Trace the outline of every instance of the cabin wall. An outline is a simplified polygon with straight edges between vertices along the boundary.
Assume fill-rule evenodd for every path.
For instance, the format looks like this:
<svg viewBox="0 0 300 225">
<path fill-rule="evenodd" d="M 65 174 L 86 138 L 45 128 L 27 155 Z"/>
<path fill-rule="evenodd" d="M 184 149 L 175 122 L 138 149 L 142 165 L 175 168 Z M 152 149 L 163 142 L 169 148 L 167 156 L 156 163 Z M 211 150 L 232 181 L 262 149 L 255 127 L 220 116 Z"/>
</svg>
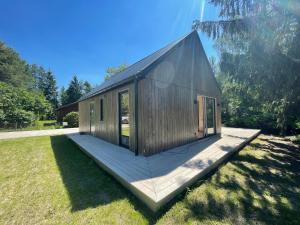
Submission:
<svg viewBox="0 0 300 225">
<path fill-rule="evenodd" d="M 216 127 L 217 133 L 221 133 L 221 115 L 220 92 L 203 49 L 196 34 L 184 40 L 184 42 L 173 50 L 155 65 L 145 73 L 145 79 L 139 80 L 139 99 L 138 103 L 139 135 L 139 152 L 144 155 L 150 155 L 177 146 L 185 144 L 198 139 L 203 135 L 203 131 L 198 131 L 198 116 L 199 114 L 197 96 L 202 95 L 216 98 L 217 105 L 216 112 L 217 116 Z"/>
<path fill-rule="evenodd" d="M 56 111 L 57 121 L 59 122 L 63 122 L 63 119 L 68 113 L 73 112 L 78 112 L 78 103 L 72 103 L 74 104 L 70 104 L 70 105 L 59 108 Z"/>
<path fill-rule="evenodd" d="M 114 144 L 119 145 L 119 112 L 118 99 L 119 93 L 125 90 L 129 90 L 129 101 L 130 113 L 129 117 L 130 123 L 130 128 L 129 149 L 133 151 L 135 150 L 135 124 L 134 117 L 135 119 L 134 88 L 134 84 L 133 83 L 126 85 L 95 96 L 86 100 L 79 102 L 79 128 L 80 132 L 90 133 L 90 111 L 89 104 L 93 101 L 95 105 L 95 115 L 96 119 L 95 128 L 95 136 Z M 100 99 L 103 98 L 104 114 L 104 120 L 100 122 Z"/>
</svg>

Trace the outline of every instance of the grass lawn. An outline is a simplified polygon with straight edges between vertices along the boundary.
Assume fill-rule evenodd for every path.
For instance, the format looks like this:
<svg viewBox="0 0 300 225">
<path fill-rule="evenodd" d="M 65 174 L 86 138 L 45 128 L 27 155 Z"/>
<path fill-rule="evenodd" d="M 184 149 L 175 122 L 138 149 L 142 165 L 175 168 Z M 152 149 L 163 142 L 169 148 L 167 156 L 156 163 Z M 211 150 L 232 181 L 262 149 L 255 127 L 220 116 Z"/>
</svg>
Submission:
<svg viewBox="0 0 300 225">
<path fill-rule="evenodd" d="M 180 195 L 157 214 L 153 214 L 138 200 L 109 175 L 98 167 L 93 161 L 86 156 L 69 140 L 63 136 L 26 138 L 0 141 L 0 224 L 155 224 L 285 224 L 300 224 L 300 153 L 299 146 L 283 140 L 261 135 L 212 175 L 207 177 Z"/>
<path fill-rule="evenodd" d="M 42 121 L 37 121 L 33 124 L 27 127 L 23 128 L 16 128 L 18 129 L 10 128 L 0 128 L 0 132 L 18 131 L 24 131 L 39 130 L 56 129 L 63 128 L 63 126 L 58 124 L 56 120 L 46 120 Z"/>
<path fill-rule="evenodd" d="M 123 126 L 122 129 L 122 135 L 127 136 L 129 137 L 130 135 L 130 127 L 128 126 L 129 127 Z"/>
</svg>

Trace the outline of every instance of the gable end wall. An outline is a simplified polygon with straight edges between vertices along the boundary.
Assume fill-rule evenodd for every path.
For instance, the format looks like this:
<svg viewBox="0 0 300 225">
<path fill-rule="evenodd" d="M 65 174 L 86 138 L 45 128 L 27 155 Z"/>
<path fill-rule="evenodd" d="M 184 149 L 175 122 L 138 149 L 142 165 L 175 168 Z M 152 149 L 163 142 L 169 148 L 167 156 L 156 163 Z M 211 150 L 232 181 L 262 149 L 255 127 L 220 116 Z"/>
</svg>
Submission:
<svg viewBox="0 0 300 225">
<path fill-rule="evenodd" d="M 145 74 L 145 78 L 139 81 L 139 86 L 138 90 L 139 94 L 138 110 L 139 138 L 138 137 L 139 149 L 139 153 L 145 155 L 151 155 L 173 147 L 179 146 L 199 139 L 200 132 L 198 130 L 198 113 L 197 95 L 203 95 L 213 97 L 217 99 L 217 133 L 220 133 L 221 122 L 220 113 L 221 108 L 220 103 L 220 91 L 213 76 L 211 69 L 199 39 L 198 35 L 195 33 L 186 39 L 178 46 L 149 69 Z"/>
</svg>

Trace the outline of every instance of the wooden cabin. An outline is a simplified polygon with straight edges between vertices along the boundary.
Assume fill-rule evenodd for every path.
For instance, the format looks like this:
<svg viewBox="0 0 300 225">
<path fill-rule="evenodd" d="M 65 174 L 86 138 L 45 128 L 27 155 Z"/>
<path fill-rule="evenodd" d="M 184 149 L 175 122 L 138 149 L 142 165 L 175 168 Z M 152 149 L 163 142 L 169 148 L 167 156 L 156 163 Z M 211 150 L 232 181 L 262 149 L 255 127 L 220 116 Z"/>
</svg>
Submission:
<svg viewBox="0 0 300 225">
<path fill-rule="evenodd" d="M 94 89 L 79 100 L 79 128 L 81 133 L 89 133 L 108 142 L 125 147 L 137 154 L 147 156 L 178 146 L 186 144 L 211 135 L 220 134 L 221 130 L 221 93 L 200 40 L 197 31 L 193 32 L 159 50 L 130 66 L 124 71 L 112 76 L 109 80 Z"/>
<path fill-rule="evenodd" d="M 78 112 L 78 102 L 74 102 L 69 104 L 61 106 L 60 107 L 56 109 L 56 115 L 57 121 L 61 123 L 63 120 L 63 119 L 68 113 L 73 112 Z"/>
</svg>

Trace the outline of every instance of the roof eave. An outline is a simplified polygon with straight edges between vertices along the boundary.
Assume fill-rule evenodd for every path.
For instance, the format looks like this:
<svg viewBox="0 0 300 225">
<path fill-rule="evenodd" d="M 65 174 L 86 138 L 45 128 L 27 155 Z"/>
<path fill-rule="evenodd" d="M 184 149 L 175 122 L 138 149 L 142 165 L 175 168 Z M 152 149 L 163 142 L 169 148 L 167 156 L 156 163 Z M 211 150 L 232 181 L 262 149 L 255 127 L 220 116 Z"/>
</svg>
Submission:
<svg viewBox="0 0 300 225">
<path fill-rule="evenodd" d="M 112 86 L 109 86 L 96 92 L 89 96 L 83 97 L 83 98 L 78 100 L 78 102 L 80 102 L 91 98 L 95 96 L 108 91 L 118 87 L 134 81 L 134 80 L 140 78 L 140 77 L 144 78 L 141 76 L 142 72 L 141 70 L 140 72 L 126 79 L 122 80 L 121 81 L 111 85 Z"/>
</svg>

